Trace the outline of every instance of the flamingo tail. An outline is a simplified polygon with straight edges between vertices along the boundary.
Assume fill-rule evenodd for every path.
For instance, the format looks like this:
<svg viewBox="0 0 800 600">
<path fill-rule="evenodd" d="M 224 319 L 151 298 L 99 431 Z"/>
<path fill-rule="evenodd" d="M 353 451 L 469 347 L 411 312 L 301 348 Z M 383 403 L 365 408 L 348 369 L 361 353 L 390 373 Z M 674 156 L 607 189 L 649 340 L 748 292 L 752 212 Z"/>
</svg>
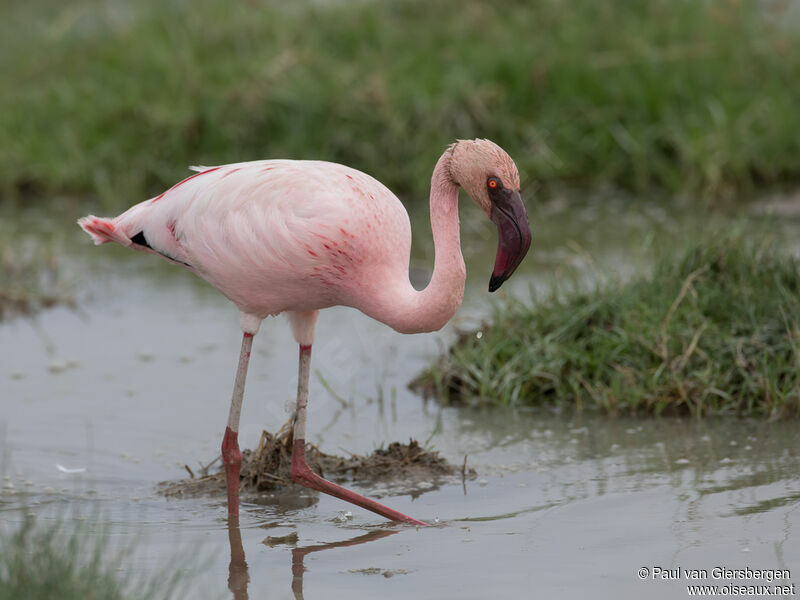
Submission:
<svg viewBox="0 0 800 600">
<path fill-rule="evenodd" d="M 99 245 L 108 242 L 115 242 L 125 246 L 131 246 L 131 240 L 121 231 L 114 225 L 114 219 L 102 218 L 92 215 L 78 219 L 78 225 L 87 233 L 88 233 L 96 245 Z"/>
</svg>

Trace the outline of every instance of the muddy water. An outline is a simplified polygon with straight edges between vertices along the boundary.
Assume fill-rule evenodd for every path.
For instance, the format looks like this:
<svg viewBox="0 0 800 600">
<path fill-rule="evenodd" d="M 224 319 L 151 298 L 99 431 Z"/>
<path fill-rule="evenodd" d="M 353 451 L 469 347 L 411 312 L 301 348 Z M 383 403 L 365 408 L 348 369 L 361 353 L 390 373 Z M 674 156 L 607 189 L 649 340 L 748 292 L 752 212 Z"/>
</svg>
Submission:
<svg viewBox="0 0 800 600">
<path fill-rule="evenodd" d="M 405 389 L 406 382 L 452 337 L 453 327 L 470 325 L 487 313 L 493 234 L 482 222 L 466 217 L 462 226 L 469 274 L 466 304 L 449 330 L 426 336 L 402 336 L 348 309 L 330 309 L 321 315 L 313 362 L 308 437 L 329 453 L 368 452 L 386 442 L 414 437 L 429 442 L 454 463 L 466 462 L 479 473 L 476 479 L 437 487 L 434 481 L 425 494 L 385 497 L 390 506 L 439 526 L 422 530 L 389 524 L 372 514 L 314 494 L 278 493 L 264 505 L 244 505 L 239 527 L 228 528 L 223 498 L 166 500 L 154 492 L 157 481 L 179 478 L 216 454 L 224 427 L 240 340 L 234 308 L 203 284 L 169 266 L 113 248 L 86 248 L 68 233 L 71 222 L 47 223 L 47 230 L 59 232 L 78 290 L 81 309 L 55 308 L 37 316 L 0 324 L 0 473 L 0 518 L 8 527 L 21 519 L 20 507 L 45 519 L 99 515 L 112 524 L 112 545 L 138 549 L 124 567 L 136 576 L 179 567 L 195 589 L 191 597 L 310 598 L 563 598 L 684 598 L 686 582 L 652 578 L 655 569 L 709 569 L 705 584 L 760 584 L 764 581 L 712 579 L 713 567 L 791 570 L 790 584 L 800 582 L 800 468 L 796 424 L 738 420 L 633 420 L 501 409 L 477 413 L 423 402 Z M 536 251 L 506 292 L 521 294 L 550 285 L 553 273 L 579 279 L 611 271 L 624 275 L 647 261 L 653 250 L 678 244 L 709 221 L 684 213 L 676 215 L 655 204 L 615 202 L 577 208 L 554 201 L 533 211 Z M 256 445 L 262 427 L 275 431 L 286 421 L 295 390 L 296 349 L 284 320 L 267 320 L 256 339 L 242 416 L 241 445 Z M 415 253 L 416 275 L 424 281 L 429 249 L 422 242 Z M 381 496 L 380 487 L 360 491 Z"/>
</svg>

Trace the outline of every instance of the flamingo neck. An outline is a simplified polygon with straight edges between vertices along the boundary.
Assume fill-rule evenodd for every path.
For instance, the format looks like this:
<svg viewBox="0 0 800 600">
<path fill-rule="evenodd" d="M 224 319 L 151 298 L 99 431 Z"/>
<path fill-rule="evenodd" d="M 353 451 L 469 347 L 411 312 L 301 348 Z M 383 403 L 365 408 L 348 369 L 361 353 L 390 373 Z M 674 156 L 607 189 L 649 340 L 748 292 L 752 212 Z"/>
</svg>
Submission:
<svg viewBox="0 0 800 600">
<path fill-rule="evenodd" d="M 458 209 L 458 196 L 459 186 L 453 181 L 450 171 L 451 152 L 447 150 L 439 159 L 432 177 L 430 199 L 430 214 L 435 252 L 434 271 L 431 279 L 425 290 L 417 291 L 408 284 L 405 302 L 397 302 L 398 309 L 391 320 L 383 321 L 401 333 L 419 333 L 439 330 L 449 321 L 461 305 L 465 285 L 466 271 L 461 249 Z"/>
</svg>

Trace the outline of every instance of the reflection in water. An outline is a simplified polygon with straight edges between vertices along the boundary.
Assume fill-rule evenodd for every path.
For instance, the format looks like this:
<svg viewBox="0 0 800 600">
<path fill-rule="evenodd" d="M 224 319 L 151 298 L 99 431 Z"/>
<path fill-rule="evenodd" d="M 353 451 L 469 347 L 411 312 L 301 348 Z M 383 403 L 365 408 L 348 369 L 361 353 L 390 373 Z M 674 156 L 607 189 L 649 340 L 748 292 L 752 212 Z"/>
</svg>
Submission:
<svg viewBox="0 0 800 600">
<path fill-rule="evenodd" d="M 291 588 L 295 598 L 299 600 L 303 600 L 303 576 L 305 571 L 304 558 L 307 554 L 330 549 L 357 545 L 384 538 L 398 532 L 394 530 L 374 530 L 347 540 L 301 547 L 292 549 L 291 558 L 292 583 Z M 228 577 L 228 588 L 232 592 L 234 600 L 248 600 L 248 593 L 249 573 L 244 551 L 238 517 L 228 516 L 228 535 L 230 546 L 230 559 Z"/>
<path fill-rule="evenodd" d="M 391 530 L 375 530 L 347 540 L 303 547 L 292 549 L 292 590 L 297 600 L 303 600 L 303 576 L 305 569 L 303 562 L 305 556 L 313 552 L 321 551 L 336 548 L 356 545 L 380 539 L 397 533 L 397 531 Z"/>
<path fill-rule="evenodd" d="M 248 594 L 247 589 L 249 581 L 249 573 L 242 542 L 238 516 L 229 515 L 228 520 L 228 533 L 230 548 L 230 558 L 228 580 L 228 587 L 233 594 L 234 600 L 248 600 Z"/>
</svg>

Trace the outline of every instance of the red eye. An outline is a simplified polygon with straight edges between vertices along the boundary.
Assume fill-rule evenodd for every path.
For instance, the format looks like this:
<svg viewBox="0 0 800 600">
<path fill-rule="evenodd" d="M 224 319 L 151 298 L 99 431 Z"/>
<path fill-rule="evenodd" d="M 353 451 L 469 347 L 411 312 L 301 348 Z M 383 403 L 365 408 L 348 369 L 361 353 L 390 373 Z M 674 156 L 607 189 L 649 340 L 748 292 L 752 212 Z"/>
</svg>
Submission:
<svg viewBox="0 0 800 600">
<path fill-rule="evenodd" d="M 488 187 L 492 189 L 496 189 L 497 188 L 499 184 L 496 178 L 490 178 L 488 181 Z"/>
</svg>

